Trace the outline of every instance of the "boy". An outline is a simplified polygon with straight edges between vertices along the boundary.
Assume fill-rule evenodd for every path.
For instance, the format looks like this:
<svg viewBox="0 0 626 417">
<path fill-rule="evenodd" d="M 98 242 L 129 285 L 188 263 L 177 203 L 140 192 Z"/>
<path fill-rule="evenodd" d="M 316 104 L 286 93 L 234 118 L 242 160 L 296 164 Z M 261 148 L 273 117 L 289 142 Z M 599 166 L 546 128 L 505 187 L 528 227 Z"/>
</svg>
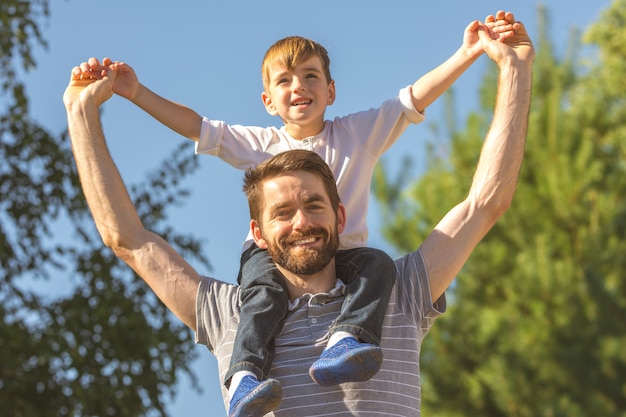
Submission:
<svg viewBox="0 0 626 417">
<path fill-rule="evenodd" d="M 291 149 L 310 149 L 321 155 L 335 174 L 340 195 L 349 215 L 340 244 L 341 250 L 337 257 L 337 276 L 346 283 L 346 300 L 341 314 L 330 330 L 325 352 L 311 367 L 310 375 L 319 385 L 330 385 L 351 381 L 363 381 L 372 377 L 380 368 L 382 352 L 379 346 L 382 322 L 395 274 L 395 265 L 383 252 L 365 247 L 367 238 L 366 213 L 371 178 L 376 161 L 398 138 L 409 124 L 422 122 L 424 109 L 444 92 L 483 52 L 477 33 L 478 22 L 472 22 L 465 30 L 463 44 L 448 60 L 400 92 L 398 97 L 384 102 L 379 108 L 353 114 L 330 121 L 324 121 L 325 108 L 335 101 L 335 86 L 330 74 L 330 62 L 326 50 L 314 41 L 299 37 L 290 37 L 280 40 L 267 51 L 262 65 L 263 87 L 262 100 L 269 114 L 279 116 L 285 125 L 281 129 L 237 126 L 203 118 L 191 109 L 164 99 L 140 84 L 132 68 L 125 64 L 105 58 L 103 64 L 112 66 L 118 74 L 113 91 L 132 101 L 168 127 L 197 142 L 196 153 L 213 153 L 240 170 L 254 166 L 275 154 Z M 289 304 L 285 283 L 267 254 L 251 244 L 246 244 L 239 276 L 242 304 L 241 319 L 230 367 L 224 379 L 231 397 L 229 416 L 262 415 L 274 409 L 281 400 L 281 385 L 275 380 L 264 380 L 272 361 L 272 340 L 280 331 Z M 303 225 L 297 239 L 278 243 L 289 250 L 306 252 L 308 244 L 328 237 Z M 273 213 L 278 219 L 286 208 L 278 207 Z M 89 63 L 98 67 L 98 62 L 92 58 Z M 308 210 L 316 211 L 313 202 Z"/>
</svg>

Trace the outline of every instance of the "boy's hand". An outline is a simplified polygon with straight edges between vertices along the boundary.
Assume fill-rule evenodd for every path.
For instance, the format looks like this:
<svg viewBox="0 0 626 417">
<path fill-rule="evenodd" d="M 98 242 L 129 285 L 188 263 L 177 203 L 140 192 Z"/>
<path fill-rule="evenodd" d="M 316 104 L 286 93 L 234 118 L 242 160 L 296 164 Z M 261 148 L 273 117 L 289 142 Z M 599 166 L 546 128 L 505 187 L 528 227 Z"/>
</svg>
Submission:
<svg viewBox="0 0 626 417">
<path fill-rule="evenodd" d="M 115 71 L 117 75 L 113 88 L 114 93 L 132 101 L 137 97 L 140 85 L 135 72 L 132 67 L 125 63 L 118 61 L 114 62 L 109 58 L 103 58 L 103 65 L 109 67 Z"/>
<path fill-rule="evenodd" d="M 466 56 L 471 59 L 474 59 L 480 56 L 484 51 L 479 38 L 478 33 L 478 29 L 480 22 L 476 20 L 470 23 L 466 28 L 464 33 L 463 44 L 462 48 Z"/>
</svg>

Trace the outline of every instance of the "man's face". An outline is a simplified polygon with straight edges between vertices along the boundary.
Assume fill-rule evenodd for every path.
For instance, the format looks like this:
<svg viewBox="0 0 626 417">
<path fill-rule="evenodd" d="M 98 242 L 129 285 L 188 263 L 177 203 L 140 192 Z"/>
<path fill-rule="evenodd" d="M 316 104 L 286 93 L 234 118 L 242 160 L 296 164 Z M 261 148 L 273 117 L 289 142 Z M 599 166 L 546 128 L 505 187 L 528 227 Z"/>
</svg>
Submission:
<svg viewBox="0 0 626 417">
<path fill-rule="evenodd" d="M 311 275 L 321 271 L 328 265 L 335 255 L 339 245 L 339 234 L 343 229 L 345 218 L 343 206 L 335 213 L 320 178 L 309 172 L 297 171 L 267 180 L 263 184 L 263 196 L 265 204 L 261 224 L 254 227 L 255 239 L 260 248 L 266 248 L 275 263 L 289 272 L 300 275 Z"/>
</svg>

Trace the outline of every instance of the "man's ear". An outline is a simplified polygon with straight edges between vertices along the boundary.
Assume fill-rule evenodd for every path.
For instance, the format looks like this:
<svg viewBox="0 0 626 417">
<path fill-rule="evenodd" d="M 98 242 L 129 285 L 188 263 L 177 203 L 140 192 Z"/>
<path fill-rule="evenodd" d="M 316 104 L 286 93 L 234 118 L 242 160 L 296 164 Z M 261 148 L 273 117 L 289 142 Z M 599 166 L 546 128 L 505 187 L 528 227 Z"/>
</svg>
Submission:
<svg viewBox="0 0 626 417">
<path fill-rule="evenodd" d="M 276 116 L 277 114 L 277 110 L 272 100 L 270 95 L 264 91 L 262 94 L 262 100 L 266 110 L 271 116 Z"/>
<path fill-rule="evenodd" d="M 346 214 L 345 207 L 344 205 L 340 203 L 338 208 L 337 215 L 337 230 L 338 234 L 342 233 L 345 227 L 346 221 Z"/>
<path fill-rule="evenodd" d="M 328 87 L 328 92 L 327 105 L 331 105 L 334 103 L 336 96 L 336 91 L 335 84 L 334 80 L 331 80 Z"/>
<path fill-rule="evenodd" d="M 257 246 L 262 249 L 268 249 L 267 244 L 262 234 L 261 228 L 260 227 L 258 223 L 254 219 L 250 221 L 250 230 L 251 228 L 253 238 Z"/>
</svg>

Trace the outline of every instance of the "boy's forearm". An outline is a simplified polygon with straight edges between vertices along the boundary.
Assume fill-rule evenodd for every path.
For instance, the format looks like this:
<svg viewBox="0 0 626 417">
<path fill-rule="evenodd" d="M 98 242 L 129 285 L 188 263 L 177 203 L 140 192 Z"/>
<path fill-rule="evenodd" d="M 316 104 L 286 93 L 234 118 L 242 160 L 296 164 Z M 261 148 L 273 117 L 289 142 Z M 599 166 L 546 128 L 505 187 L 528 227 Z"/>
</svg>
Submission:
<svg viewBox="0 0 626 417">
<path fill-rule="evenodd" d="M 196 141 L 199 139 L 202 119 L 200 115 L 190 108 L 178 103 L 165 99 L 152 91 L 143 85 L 140 85 L 138 93 L 133 102 L 145 111 L 163 124 L 186 138 Z"/>
<path fill-rule="evenodd" d="M 469 58 L 461 46 L 453 55 L 440 65 L 421 77 L 413 84 L 412 89 L 413 103 L 417 111 L 422 112 L 449 88 L 471 65 L 479 57 Z"/>
</svg>

